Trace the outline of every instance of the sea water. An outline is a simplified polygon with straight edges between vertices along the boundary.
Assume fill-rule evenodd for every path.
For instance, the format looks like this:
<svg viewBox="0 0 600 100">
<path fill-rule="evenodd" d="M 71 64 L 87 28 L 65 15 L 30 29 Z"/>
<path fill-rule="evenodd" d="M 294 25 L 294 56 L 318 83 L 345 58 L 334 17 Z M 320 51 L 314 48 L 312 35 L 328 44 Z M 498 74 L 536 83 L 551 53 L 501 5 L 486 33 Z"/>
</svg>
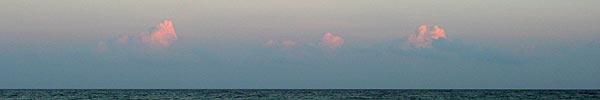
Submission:
<svg viewBox="0 0 600 100">
<path fill-rule="evenodd" d="M 553 99 L 575 99 L 596 100 L 600 99 L 600 90 L 488 90 L 466 89 L 434 89 L 430 90 L 412 89 L 4 89 L 0 91 L 0 99 L 90 99 L 277 99 L 366 99 L 451 99 L 455 100 L 462 99 L 540 99 L 544 100 Z"/>
</svg>

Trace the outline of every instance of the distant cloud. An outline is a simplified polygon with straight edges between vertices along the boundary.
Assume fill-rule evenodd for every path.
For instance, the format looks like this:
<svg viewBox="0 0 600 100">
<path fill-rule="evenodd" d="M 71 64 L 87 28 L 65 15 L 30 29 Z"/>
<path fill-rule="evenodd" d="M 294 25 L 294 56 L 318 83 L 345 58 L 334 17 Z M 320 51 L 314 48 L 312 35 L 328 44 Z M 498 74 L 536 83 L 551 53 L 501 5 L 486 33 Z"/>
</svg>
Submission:
<svg viewBox="0 0 600 100">
<path fill-rule="evenodd" d="M 298 43 L 296 41 L 292 40 L 283 40 L 279 42 L 279 41 L 274 40 L 270 39 L 271 40 L 268 40 L 262 45 L 267 46 L 275 46 L 290 47 L 294 46 Z"/>
<path fill-rule="evenodd" d="M 171 44 L 178 39 L 177 35 L 174 29 L 172 21 L 168 20 L 164 20 L 163 22 L 152 28 L 153 30 L 149 32 L 145 32 L 141 34 L 135 35 L 127 35 L 119 36 L 115 39 L 106 41 L 100 41 L 98 44 L 98 51 L 101 52 L 105 52 L 111 49 L 112 48 L 129 48 L 158 49 L 162 49 L 170 47 Z"/>
<path fill-rule="evenodd" d="M 290 40 L 285 40 L 281 42 L 281 45 L 287 47 L 295 46 L 297 43 L 296 41 Z"/>
<path fill-rule="evenodd" d="M 344 39 L 338 35 L 334 35 L 328 32 L 328 33 L 325 34 L 322 38 L 320 43 L 318 44 L 321 46 L 326 47 L 331 49 L 340 48 L 344 43 Z"/>
<path fill-rule="evenodd" d="M 418 32 L 415 34 L 410 35 L 408 38 L 408 46 L 416 48 L 431 48 L 432 46 L 433 41 L 442 38 L 447 38 L 446 33 L 445 35 L 445 30 L 436 25 L 422 25 L 418 28 Z"/>
<path fill-rule="evenodd" d="M 172 43 L 174 41 L 178 39 L 174 29 L 173 26 L 172 21 L 168 20 L 164 20 L 163 22 L 156 26 L 156 30 L 154 31 L 149 35 L 144 36 L 143 38 L 143 42 L 148 45 L 151 47 L 149 48 L 165 48 L 169 47 Z"/>
<path fill-rule="evenodd" d="M 275 41 L 270 39 L 271 40 L 268 40 L 262 45 L 267 46 L 271 46 L 276 44 L 276 42 Z"/>
<path fill-rule="evenodd" d="M 264 42 L 263 45 L 264 46 L 268 46 L 287 47 L 294 47 L 298 45 L 299 45 L 312 47 L 317 46 L 313 44 L 317 44 L 321 47 L 327 48 L 330 49 L 334 49 L 339 48 L 344 44 L 344 40 L 341 36 L 332 34 L 332 33 L 327 32 L 329 33 L 325 33 L 321 38 L 319 42 L 315 43 L 298 43 L 297 41 L 293 40 L 283 39 L 285 40 L 279 40 L 270 39 Z"/>
</svg>

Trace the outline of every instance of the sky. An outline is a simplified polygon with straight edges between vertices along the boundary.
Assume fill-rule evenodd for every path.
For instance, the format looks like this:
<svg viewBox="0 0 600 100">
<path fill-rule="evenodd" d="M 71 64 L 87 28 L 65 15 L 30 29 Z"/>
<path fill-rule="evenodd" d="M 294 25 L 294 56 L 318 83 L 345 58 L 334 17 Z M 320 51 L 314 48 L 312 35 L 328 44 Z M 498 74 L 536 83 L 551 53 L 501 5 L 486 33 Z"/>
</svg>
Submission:
<svg viewBox="0 0 600 100">
<path fill-rule="evenodd" d="M 379 0 L 375 1 L 359 0 L 262 0 L 258 1 L 242 0 L 175 0 L 171 1 L 143 0 L 1 0 L 0 6 L 0 88 L 19 89 L 230 89 L 596 89 L 600 88 L 600 38 L 600 8 L 595 4 L 600 4 L 599 0 L 504 0 L 492 1 L 470 0 Z"/>
</svg>

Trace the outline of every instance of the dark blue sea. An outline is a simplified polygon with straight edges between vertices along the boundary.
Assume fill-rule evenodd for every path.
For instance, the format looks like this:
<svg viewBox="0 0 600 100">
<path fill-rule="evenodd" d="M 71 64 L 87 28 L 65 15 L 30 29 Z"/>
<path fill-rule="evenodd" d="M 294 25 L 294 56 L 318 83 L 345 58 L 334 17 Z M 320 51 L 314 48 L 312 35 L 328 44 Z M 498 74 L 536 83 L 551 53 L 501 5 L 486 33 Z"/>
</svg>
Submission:
<svg viewBox="0 0 600 100">
<path fill-rule="evenodd" d="M 207 99 L 267 99 L 271 100 L 290 99 L 317 99 L 321 100 L 326 99 L 341 99 L 345 100 L 350 99 L 430 99 L 436 100 L 445 99 L 451 99 L 455 100 L 464 99 L 537 99 L 545 100 L 560 99 L 591 100 L 600 100 L 600 90 L 486 90 L 468 89 L 464 90 L 458 89 L 434 89 L 430 90 L 412 89 L 4 89 L 0 91 L 0 99 L 33 99 L 37 100 L 56 99 L 101 99 L 105 100 L 110 99 L 198 99 L 202 100 Z"/>
</svg>

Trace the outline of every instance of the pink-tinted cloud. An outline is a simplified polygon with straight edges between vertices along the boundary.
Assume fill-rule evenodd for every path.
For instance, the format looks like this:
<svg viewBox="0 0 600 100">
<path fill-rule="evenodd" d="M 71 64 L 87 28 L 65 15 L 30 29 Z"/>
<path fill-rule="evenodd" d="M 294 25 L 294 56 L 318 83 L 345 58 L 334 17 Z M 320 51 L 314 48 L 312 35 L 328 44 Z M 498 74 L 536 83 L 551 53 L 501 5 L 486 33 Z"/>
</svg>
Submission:
<svg viewBox="0 0 600 100">
<path fill-rule="evenodd" d="M 338 48 L 342 46 L 344 43 L 344 42 L 343 38 L 337 35 L 334 35 L 328 32 L 328 33 L 325 34 L 322 38 L 320 43 L 318 44 L 321 46 L 326 47 L 332 49 Z"/>
<path fill-rule="evenodd" d="M 268 40 L 264 43 L 262 44 L 265 46 L 275 46 L 288 47 L 292 47 L 298 44 L 297 43 L 297 42 L 293 40 L 286 40 L 278 41 L 270 39 L 271 40 Z"/>
<path fill-rule="evenodd" d="M 432 37 L 433 39 L 446 38 L 445 30 L 441 28 L 438 28 L 440 27 L 436 25 L 432 28 L 434 28 L 432 32 L 431 31 Z"/>
<path fill-rule="evenodd" d="M 409 44 L 414 47 L 419 48 L 431 48 L 432 46 L 432 42 L 435 40 L 442 38 L 447 38 L 446 33 L 445 35 L 445 30 L 436 25 L 422 25 L 418 28 L 419 32 L 417 34 L 413 34 L 409 36 L 408 41 Z"/>
<path fill-rule="evenodd" d="M 271 39 L 269 40 L 268 40 L 262 45 L 267 46 L 272 46 L 277 44 L 276 41 L 275 41 Z"/>
<path fill-rule="evenodd" d="M 296 45 L 298 43 L 296 41 L 290 40 L 285 40 L 281 42 L 281 45 L 285 47 L 291 47 Z"/>
<path fill-rule="evenodd" d="M 148 36 L 144 36 L 143 38 L 143 42 L 148 45 L 152 48 L 165 48 L 169 47 L 172 43 L 174 41 L 178 39 L 174 29 L 173 26 L 172 21 L 168 20 L 164 20 L 163 22 L 156 26 L 157 29 Z"/>
<path fill-rule="evenodd" d="M 110 48 L 141 48 L 139 47 L 146 49 L 146 48 L 155 49 L 162 49 L 170 47 L 172 43 L 178 39 L 178 37 L 174 29 L 172 21 L 168 20 L 164 20 L 164 21 L 156 26 L 155 27 L 153 31 L 149 32 L 143 32 L 142 34 L 136 35 L 126 35 L 120 36 L 115 39 L 111 41 L 101 41 L 98 45 L 98 50 L 104 52 L 108 50 Z"/>
</svg>

